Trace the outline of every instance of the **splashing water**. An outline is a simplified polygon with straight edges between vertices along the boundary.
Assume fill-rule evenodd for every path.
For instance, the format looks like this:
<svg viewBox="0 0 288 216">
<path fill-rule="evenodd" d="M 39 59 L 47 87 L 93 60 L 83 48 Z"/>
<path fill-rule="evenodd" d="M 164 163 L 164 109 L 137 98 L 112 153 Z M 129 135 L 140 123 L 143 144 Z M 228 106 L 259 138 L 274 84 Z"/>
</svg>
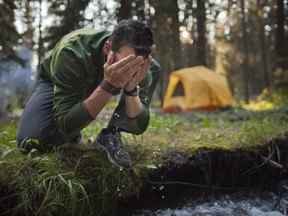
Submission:
<svg viewBox="0 0 288 216">
<path fill-rule="evenodd" d="M 249 197 L 242 193 L 240 197 L 237 195 L 224 195 L 218 199 L 214 198 L 211 198 L 204 201 L 194 200 L 186 201 L 184 205 L 180 207 L 173 209 L 170 208 L 152 211 L 148 210 L 143 210 L 140 212 L 133 214 L 135 216 L 197 216 L 286 216 L 287 212 L 286 208 L 288 207 L 288 195 L 284 197 L 280 197 L 274 193 L 268 193 L 260 195 L 249 195 Z"/>
</svg>

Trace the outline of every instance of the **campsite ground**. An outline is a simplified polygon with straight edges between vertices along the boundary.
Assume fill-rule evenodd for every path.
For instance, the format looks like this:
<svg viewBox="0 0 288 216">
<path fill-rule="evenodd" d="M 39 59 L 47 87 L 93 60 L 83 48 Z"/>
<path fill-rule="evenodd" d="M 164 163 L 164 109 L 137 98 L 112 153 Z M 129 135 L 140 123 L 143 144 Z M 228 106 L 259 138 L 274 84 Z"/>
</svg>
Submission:
<svg viewBox="0 0 288 216">
<path fill-rule="evenodd" d="M 170 189 L 175 191 L 175 185 L 179 184 L 210 188 L 255 186 L 255 182 L 269 183 L 272 177 L 277 178 L 286 174 L 287 158 L 281 151 L 286 152 L 288 148 L 283 144 L 287 143 L 288 138 L 287 134 L 288 112 L 287 108 L 277 107 L 273 109 L 262 111 L 254 111 L 238 108 L 210 113 L 203 113 L 199 112 L 178 114 L 164 114 L 160 112 L 152 112 L 150 125 L 146 133 L 140 136 L 124 135 L 125 145 L 133 158 L 134 166 L 133 171 L 120 170 L 109 163 L 104 155 L 98 152 L 85 149 L 85 145 L 75 149 L 58 149 L 51 153 L 41 154 L 37 150 L 25 156 L 15 149 L 15 135 L 17 119 L 0 124 L 0 211 L 8 215 L 33 215 L 52 215 L 61 211 L 61 215 L 93 215 L 96 211 L 100 215 L 110 215 L 116 210 L 120 200 L 122 204 L 130 200 L 137 203 L 137 194 L 140 201 L 152 195 L 159 194 L 159 199 L 166 199 L 169 184 L 174 185 Z M 94 138 L 107 121 L 111 113 L 112 105 L 103 111 L 100 118 L 83 131 L 86 142 L 90 137 Z M 156 198 L 150 200 L 155 202 Z"/>
</svg>

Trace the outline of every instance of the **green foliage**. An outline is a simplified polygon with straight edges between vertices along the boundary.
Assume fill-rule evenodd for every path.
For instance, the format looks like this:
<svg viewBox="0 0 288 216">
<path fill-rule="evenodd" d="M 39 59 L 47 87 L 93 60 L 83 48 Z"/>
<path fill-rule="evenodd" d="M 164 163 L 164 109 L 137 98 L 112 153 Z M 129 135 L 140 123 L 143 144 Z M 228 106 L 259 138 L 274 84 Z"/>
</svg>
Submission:
<svg viewBox="0 0 288 216">
<path fill-rule="evenodd" d="M 260 96 L 259 94 L 258 100 L 264 100 L 269 101 L 275 105 L 275 106 L 279 107 L 283 107 L 287 105 L 288 103 L 288 91 L 287 84 L 284 86 L 278 86 L 278 89 L 272 92 L 274 93 L 270 94 L 269 93 L 266 88 Z"/>
<path fill-rule="evenodd" d="M 181 119 L 175 115 L 158 115 L 154 113 L 151 113 L 151 120 L 149 126 L 149 131 L 154 131 L 156 132 L 163 129 L 167 131 L 168 132 L 172 130 L 175 126 L 181 123 Z"/>
</svg>

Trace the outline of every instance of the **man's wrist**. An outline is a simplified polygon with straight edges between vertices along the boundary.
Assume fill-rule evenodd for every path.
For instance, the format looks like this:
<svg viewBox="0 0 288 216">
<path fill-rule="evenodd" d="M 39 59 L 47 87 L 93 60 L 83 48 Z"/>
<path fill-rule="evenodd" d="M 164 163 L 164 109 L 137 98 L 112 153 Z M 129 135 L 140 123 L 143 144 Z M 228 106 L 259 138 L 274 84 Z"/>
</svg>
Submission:
<svg viewBox="0 0 288 216">
<path fill-rule="evenodd" d="M 83 102 L 86 109 L 88 111 L 91 116 L 91 117 L 95 119 L 98 114 L 103 108 L 106 104 L 112 97 L 113 95 L 107 91 L 105 90 L 99 85 L 92 93 L 89 97 L 84 100 L 84 102 Z"/>
<path fill-rule="evenodd" d="M 131 90 L 124 89 L 124 94 L 127 96 L 138 96 L 139 94 L 139 86 L 137 85 Z"/>
<path fill-rule="evenodd" d="M 104 80 L 100 83 L 100 87 L 107 92 L 113 95 L 118 95 L 120 93 L 121 89 L 122 88 L 118 88 L 116 87 L 106 80 Z"/>
</svg>

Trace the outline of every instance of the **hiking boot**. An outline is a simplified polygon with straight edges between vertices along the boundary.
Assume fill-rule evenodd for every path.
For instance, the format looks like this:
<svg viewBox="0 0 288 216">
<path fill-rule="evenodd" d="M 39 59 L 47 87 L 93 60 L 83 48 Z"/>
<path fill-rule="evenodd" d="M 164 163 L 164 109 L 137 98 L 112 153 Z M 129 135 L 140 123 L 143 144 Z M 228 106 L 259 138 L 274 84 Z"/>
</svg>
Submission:
<svg viewBox="0 0 288 216">
<path fill-rule="evenodd" d="M 83 144 L 83 139 L 81 134 L 76 136 L 72 139 L 70 139 L 70 141 L 65 142 L 60 139 L 56 142 L 52 140 L 51 144 L 50 142 L 48 142 L 40 141 L 39 139 L 35 138 L 28 138 L 30 137 L 25 138 L 20 142 L 17 143 L 17 146 L 19 150 L 23 153 L 28 153 L 32 150 L 35 149 L 40 152 L 45 153 L 52 151 L 55 147 L 71 148 L 72 147 L 77 148 L 78 146 Z"/>
<path fill-rule="evenodd" d="M 123 145 L 120 132 L 115 129 L 111 130 L 106 129 L 102 129 L 102 130 L 99 134 L 96 139 L 95 146 L 98 149 L 105 151 L 110 162 L 115 165 L 122 168 L 131 168 L 132 164 L 131 159 L 129 153 L 122 148 Z"/>
<path fill-rule="evenodd" d="M 33 149 L 35 149 L 41 151 L 42 149 L 40 145 L 40 143 L 38 139 L 30 138 L 26 138 L 22 140 L 20 141 L 22 142 L 18 142 L 17 145 L 18 149 L 23 153 L 28 153 Z"/>
</svg>

